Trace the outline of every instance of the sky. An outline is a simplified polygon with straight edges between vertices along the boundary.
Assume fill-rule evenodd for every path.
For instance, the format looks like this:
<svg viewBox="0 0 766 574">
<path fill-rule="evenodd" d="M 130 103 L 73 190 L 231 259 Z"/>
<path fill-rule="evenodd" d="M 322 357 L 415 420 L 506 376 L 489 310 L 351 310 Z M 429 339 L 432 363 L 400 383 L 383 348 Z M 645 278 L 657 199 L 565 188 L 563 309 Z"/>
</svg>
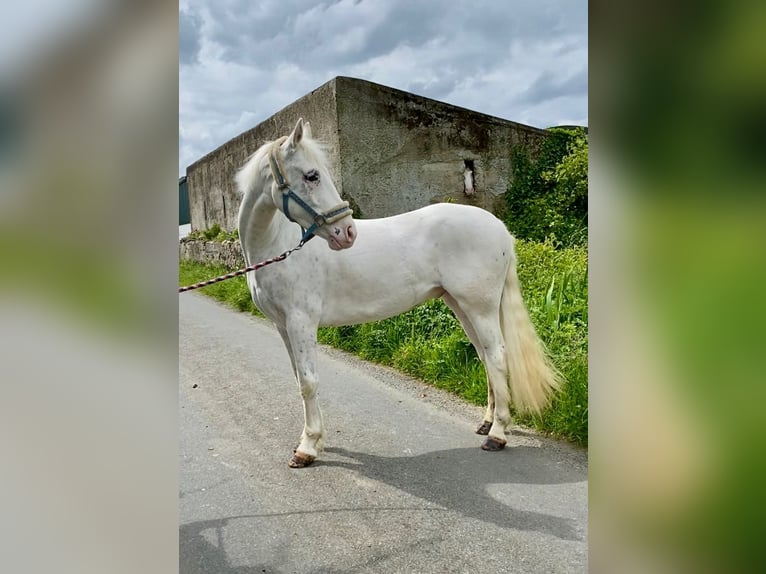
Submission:
<svg viewBox="0 0 766 574">
<path fill-rule="evenodd" d="M 183 175 L 187 166 L 233 137 L 253 127 L 303 95 L 339 75 L 360 78 L 499 117 L 542 128 L 558 125 L 588 125 L 587 0 L 342 0 L 336 1 L 290 0 L 180 0 L 179 10 L 179 175 Z"/>
</svg>

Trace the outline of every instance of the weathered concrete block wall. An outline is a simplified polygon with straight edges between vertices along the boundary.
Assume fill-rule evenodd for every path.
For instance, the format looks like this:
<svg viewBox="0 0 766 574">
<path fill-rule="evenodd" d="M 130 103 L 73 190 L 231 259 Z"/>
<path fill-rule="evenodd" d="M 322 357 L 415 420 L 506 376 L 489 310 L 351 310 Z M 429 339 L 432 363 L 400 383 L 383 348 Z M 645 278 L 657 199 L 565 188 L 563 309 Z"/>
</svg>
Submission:
<svg viewBox="0 0 766 574">
<path fill-rule="evenodd" d="M 330 163 L 330 171 L 336 180 L 340 179 L 338 158 L 337 127 L 334 82 L 329 82 L 291 104 L 254 128 L 241 134 L 203 157 L 187 168 L 187 182 L 191 214 L 191 230 L 209 229 L 216 222 L 228 232 L 237 228 L 237 218 L 240 200 L 234 179 L 236 172 L 261 145 L 291 132 L 300 116 L 310 122 L 313 136 L 326 144 Z"/>
<path fill-rule="evenodd" d="M 335 78 L 343 185 L 346 192 L 354 198 L 365 218 L 383 217 L 412 210 L 434 202 L 451 201 L 476 205 L 497 213 L 511 175 L 511 148 L 522 143 L 536 149 L 546 135 L 543 130 L 504 120 L 376 84 L 343 77 Z M 466 160 L 473 161 L 476 194 L 465 196 L 463 172 Z"/>
<path fill-rule="evenodd" d="M 331 174 L 342 197 L 350 202 L 356 213 L 364 218 L 383 217 L 405 212 L 439 201 L 451 201 L 476 205 L 497 213 L 501 210 L 511 172 L 511 149 L 520 143 L 535 151 L 546 136 L 545 131 L 461 108 L 362 80 L 344 77 L 337 77 L 286 107 L 267 120 L 208 154 L 187 168 L 192 230 L 209 229 L 215 222 L 228 231 L 235 229 L 240 201 L 233 178 L 237 170 L 260 145 L 290 132 L 300 116 L 311 123 L 313 135 L 327 146 Z M 471 197 L 464 194 L 463 171 L 466 160 L 473 161 L 476 193 Z"/>
</svg>

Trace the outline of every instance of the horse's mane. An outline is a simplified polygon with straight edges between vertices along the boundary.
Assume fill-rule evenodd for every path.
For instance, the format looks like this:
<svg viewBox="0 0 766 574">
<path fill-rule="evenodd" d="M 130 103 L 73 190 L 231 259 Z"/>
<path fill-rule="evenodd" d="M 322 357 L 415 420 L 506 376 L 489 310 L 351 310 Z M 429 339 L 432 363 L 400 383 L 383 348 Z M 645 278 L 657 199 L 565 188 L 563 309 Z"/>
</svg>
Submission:
<svg viewBox="0 0 766 574">
<path fill-rule="evenodd" d="M 235 175 L 236 186 L 239 193 L 242 196 L 246 195 L 249 190 L 252 189 L 260 176 L 266 176 L 268 172 L 268 162 L 264 161 L 273 142 L 270 141 L 265 143 L 249 157 L 243 166 L 239 169 Z"/>
<path fill-rule="evenodd" d="M 243 196 L 254 186 L 260 177 L 267 177 L 271 174 L 267 158 L 274 140 L 266 142 L 262 145 L 250 156 L 245 163 L 236 173 L 235 178 L 239 194 Z M 319 165 L 327 165 L 327 147 L 324 143 L 314 139 L 304 134 L 299 144 L 307 155 L 314 158 Z"/>
</svg>

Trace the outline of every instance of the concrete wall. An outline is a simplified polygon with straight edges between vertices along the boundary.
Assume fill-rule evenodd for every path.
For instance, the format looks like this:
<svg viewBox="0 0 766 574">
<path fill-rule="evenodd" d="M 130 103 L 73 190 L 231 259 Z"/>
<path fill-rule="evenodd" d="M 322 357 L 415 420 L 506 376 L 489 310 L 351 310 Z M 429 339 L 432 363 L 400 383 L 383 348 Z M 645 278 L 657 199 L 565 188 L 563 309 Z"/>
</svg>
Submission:
<svg viewBox="0 0 766 574">
<path fill-rule="evenodd" d="M 229 231 L 236 228 L 239 202 L 233 179 L 235 172 L 260 145 L 290 132 L 299 117 L 311 122 L 313 135 L 327 145 L 331 172 L 341 196 L 350 202 L 357 215 L 366 218 L 383 217 L 409 211 L 438 201 L 451 201 L 476 205 L 497 213 L 502 209 L 504 195 L 511 175 L 511 149 L 520 143 L 537 150 L 545 135 L 543 130 L 475 112 L 362 80 L 344 77 L 337 77 L 281 110 L 267 120 L 208 154 L 187 168 L 192 230 L 206 229 L 216 222 Z M 476 194 L 469 197 L 464 194 L 463 171 L 466 159 L 474 162 Z"/>
<path fill-rule="evenodd" d="M 510 153 L 512 147 L 522 143 L 536 150 L 546 134 L 543 130 L 504 120 L 376 84 L 344 77 L 335 78 L 343 186 L 347 194 L 353 197 L 365 218 L 383 217 L 412 210 L 434 202 L 451 201 L 476 205 L 497 213 L 511 176 Z M 475 194 L 469 197 L 464 194 L 463 171 L 466 160 L 472 160 L 475 168 Z"/>
</svg>

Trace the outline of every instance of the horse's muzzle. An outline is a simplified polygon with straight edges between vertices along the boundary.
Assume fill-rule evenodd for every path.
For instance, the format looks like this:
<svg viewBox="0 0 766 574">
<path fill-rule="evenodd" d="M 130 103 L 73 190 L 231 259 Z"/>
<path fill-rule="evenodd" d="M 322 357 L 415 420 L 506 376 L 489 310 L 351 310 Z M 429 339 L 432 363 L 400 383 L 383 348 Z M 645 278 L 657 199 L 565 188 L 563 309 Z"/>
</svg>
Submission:
<svg viewBox="0 0 766 574">
<path fill-rule="evenodd" d="M 340 250 L 352 247 L 356 239 L 357 234 L 355 224 L 352 218 L 345 218 L 335 223 L 330 225 L 328 229 L 329 233 L 327 239 L 329 247 L 333 250 Z"/>
</svg>

